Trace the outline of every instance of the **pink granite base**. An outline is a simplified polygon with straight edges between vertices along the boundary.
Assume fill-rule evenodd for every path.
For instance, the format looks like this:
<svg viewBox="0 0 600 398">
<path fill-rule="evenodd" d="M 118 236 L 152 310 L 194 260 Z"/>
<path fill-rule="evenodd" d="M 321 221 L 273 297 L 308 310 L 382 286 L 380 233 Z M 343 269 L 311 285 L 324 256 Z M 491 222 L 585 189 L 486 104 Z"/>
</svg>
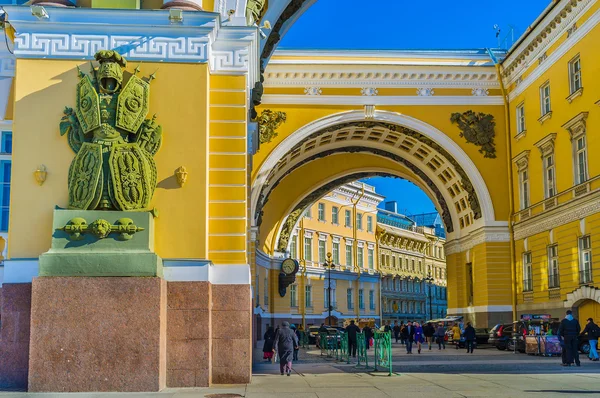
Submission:
<svg viewBox="0 0 600 398">
<path fill-rule="evenodd" d="M 33 280 L 31 315 L 31 330 L 29 372 L 29 392 L 50 391 L 54 392 L 121 391 L 159 391 L 166 385 L 166 282 L 158 278 L 131 277 L 127 278 L 41 277 Z"/>
<path fill-rule="evenodd" d="M 0 290 L 0 314 L 1 318 L 0 343 L 0 389 L 26 389 L 28 377 L 29 349 L 30 325 L 31 295 L 31 284 L 4 284 Z"/>
</svg>

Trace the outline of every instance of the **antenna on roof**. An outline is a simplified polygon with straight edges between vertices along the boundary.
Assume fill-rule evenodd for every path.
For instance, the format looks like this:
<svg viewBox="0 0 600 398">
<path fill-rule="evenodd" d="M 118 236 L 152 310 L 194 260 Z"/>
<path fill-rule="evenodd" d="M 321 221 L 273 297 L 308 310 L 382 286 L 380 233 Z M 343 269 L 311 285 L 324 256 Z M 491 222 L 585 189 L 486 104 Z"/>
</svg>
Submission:
<svg viewBox="0 0 600 398">
<path fill-rule="evenodd" d="M 495 36 L 497 40 L 498 44 L 498 48 L 500 48 L 500 37 L 501 29 L 499 25 L 498 24 L 494 24 L 493 29 L 496 31 Z"/>
</svg>

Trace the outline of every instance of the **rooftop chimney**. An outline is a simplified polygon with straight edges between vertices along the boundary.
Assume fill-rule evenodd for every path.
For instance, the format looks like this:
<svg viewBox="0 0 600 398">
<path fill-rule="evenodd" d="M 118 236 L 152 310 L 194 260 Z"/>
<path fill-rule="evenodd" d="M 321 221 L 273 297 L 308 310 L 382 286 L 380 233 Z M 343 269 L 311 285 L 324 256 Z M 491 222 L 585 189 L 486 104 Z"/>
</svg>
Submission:
<svg viewBox="0 0 600 398">
<path fill-rule="evenodd" d="M 384 206 L 385 210 L 396 213 L 398 213 L 397 206 L 397 202 L 395 201 L 387 201 Z"/>
</svg>

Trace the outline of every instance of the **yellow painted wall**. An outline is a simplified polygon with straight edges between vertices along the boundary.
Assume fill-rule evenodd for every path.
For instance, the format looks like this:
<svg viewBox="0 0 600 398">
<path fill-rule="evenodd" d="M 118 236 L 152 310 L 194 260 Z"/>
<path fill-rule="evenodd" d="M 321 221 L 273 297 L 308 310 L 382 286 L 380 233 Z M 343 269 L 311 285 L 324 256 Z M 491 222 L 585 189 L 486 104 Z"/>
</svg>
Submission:
<svg viewBox="0 0 600 398">
<path fill-rule="evenodd" d="M 65 106 L 74 106 L 77 77 L 76 66 L 80 65 L 84 71 L 89 71 L 89 64 L 78 61 L 34 60 L 18 59 L 16 67 L 10 225 L 9 258 L 34 258 L 49 249 L 52 229 L 52 212 L 55 206 L 67 207 L 67 175 L 69 166 L 74 156 L 65 138 L 59 135 L 59 123 Z M 158 171 L 158 186 L 151 205 L 159 210 L 160 215 L 156 220 L 156 251 L 162 258 L 207 258 L 207 212 L 208 160 L 207 156 L 208 74 L 207 66 L 202 64 L 169 64 L 141 63 L 141 76 L 146 76 L 161 68 L 151 86 L 150 115 L 156 113 L 163 128 L 164 139 L 162 148 L 155 157 Z M 39 164 L 45 164 L 48 170 L 48 178 L 43 186 L 37 186 L 32 174 Z M 179 188 L 173 173 L 180 166 L 185 166 L 189 173 L 188 181 L 184 188 Z M 128 70 L 135 68 L 135 64 L 130 64 Z"/>
</svg>

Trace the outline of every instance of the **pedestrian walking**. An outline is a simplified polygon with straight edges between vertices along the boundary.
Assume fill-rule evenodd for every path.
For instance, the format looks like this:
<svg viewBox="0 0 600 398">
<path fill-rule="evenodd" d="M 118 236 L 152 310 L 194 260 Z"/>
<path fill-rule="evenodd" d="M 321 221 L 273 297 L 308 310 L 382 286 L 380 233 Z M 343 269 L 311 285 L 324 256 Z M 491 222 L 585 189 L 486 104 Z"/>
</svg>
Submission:
<svg viewBox="0 0 600 398">
<path fill-rule="evenodd" d="M 288 322 L 284 321 L 281 328 L 276 333 L 274 340 L 274 352 L 276 351 L 280 361 L 280 371 L 283 376 L 285 372 L 289 376 L 291 376 L 293 356 L 293 350 L 298 349 L 298 339 L 295 332 L 291 329 Z"/>
<path fill-rule="evenodd" d="M 443 348 L 445 351 L 445 338 L 446 330 L 443 325 L 443 323 L 439 323 L 439 324 L 436 330 L 435 335 L 436 341 L 440 351 Z"/>
<path fill-rule="evenodd" d="M 395 339 L 395 342 L 398 343 L 400 337 L 400 333 L 401 329 L 397 321 L 394 322 L 393 331 Z"/>
<path fill-rule="evenodd" d="M 427 323 L 423 328 L 423 333 L 426 339 L 428 345 L 428 349 L 431 350 L 432 349 L 432 345 L 435 332 L 435 328 L 433 327 L 431 323 Z"/>
<path fill-rule="evenodd" d="M 354 358 L 356 358 L 357 345 L 357 333 L 361 333 L 359 327 L 355 325 L 355 321 L 351 319 L 350 324 L 347 328 L 346 326 L 346 331 L 348 335 L 348 345 L 349 355 L 350 355 Z"/>
<path fill-rule="evenodd" d="M 467 322 L 467 325 L 464 331 L 463 335 L 465 339 L 465 344 L 467 349 L 467 353 L 473 353 L 473 350 L 475 345 L 476 335 L 475 330 L 472 326 L 470 322 Z M 458 341 L 457 343 L 457 348 L 458 346 Z"/>
<path fill-rule="evenodd" d="M 406 345 L 404 344 L 406 343 L 403 337 L 403 330 L 406 326 L 405 324 L 404 326 L 404 321 L 401 321 L 400 324 L 400 332 L 399 330 L 400 340 L 402 345 Z"/>
<path fill-rule="evenodd" d="M 406 327 L 403 329 L 402 334 L 403 339 L 406 343 L 406 346 L 407 354 L 412 354 L 412 345 L 414 341 L 415 333 L 415 327 L 413 326 L 411 321 L 408 321 Z"/>
<path fill-rule="evenodd" d="M 363 332 L 365 339 L 365 344 L 366 350 L 369 350 L 370 346 L 370 341 L 373 336 L 373 332 L 370 326 L 368 325 L 367 325 L 363 328 Z"/>
<path fill-rule="evenodd" d="M 293 353 L 293 361 L 298 361 L 299 348 L 299 344 L 298 342 L 298 346 L 295 347 Z M 294 324 L 291 324 L 290 327 L 294 332 L 295 333 L 299 343 L 300 340 L 300 334 L 298 330 Z"/>
<path fill-rule="evenodd" d="M 318 333 L 316 337 L 316 346 L 317 348 L 321 348 L 321 333 L 328 333 L 327 327 L 326 327 L 324 323 L 322 323 L 318 330 Z"/>
<path fill-rule="evenodd" d="M 461 329 L 458 324 L 459 323 L 454 323 L 454 325 L 452 328 L 452 335 L 453 341 L 456 345 L 456 346 L 457 351 L 459 347 L 459 343 L 461 335 Z"/>
<path fill-rule="evenodd" d="M 424 340 L 423 329 L 421 325 L 417 322 L 415 322 L 415 328 L 414 340 L 417 345 L 418 353 L 419 355 L 421 352 L 422 347 L 422 343 Z"/>
<path fill-rule="evenodd" d="M 387 333 L 387 332 L 391 332 L 392 330 L 392 328 L 390 324 L 390 321 L 388 320 L 385 325 L 383 331 Z"/>
<path fill-rule="evenodd" d="M 574 319 L 571 310 L 567 310 L 565 318 L 561 322 L 558 331 L 559 338 L 564 345 L 563 351 L 567 352 L 563 360 L 562 366 L 571 366 L 575 362 L 576 366 L 580 366 L 580 363 L 578 349 L 578 339 L 581 329 L 578 320 Z"/>
<path fill-rule="evenodd" d="M 273 348 L 274 342 L 275 332 L 272 326 L 267 325 L 267 330 L 263 337 L 264 341 L 263 350 L 263 358 L 268 362 L 272 362 L 273 358 Z"/>
<path fill-rule="evenodd" d="M 593 318 L 588 318 L 586 326 L 580 335 L 582 336 L 587 334 L 590 347 L 589 359 L 593 361 L 599 361 L 599 356 L 597 350 L 598 338 L 600 338 L 600 327 L 594 323 Z"/>
</svg>

